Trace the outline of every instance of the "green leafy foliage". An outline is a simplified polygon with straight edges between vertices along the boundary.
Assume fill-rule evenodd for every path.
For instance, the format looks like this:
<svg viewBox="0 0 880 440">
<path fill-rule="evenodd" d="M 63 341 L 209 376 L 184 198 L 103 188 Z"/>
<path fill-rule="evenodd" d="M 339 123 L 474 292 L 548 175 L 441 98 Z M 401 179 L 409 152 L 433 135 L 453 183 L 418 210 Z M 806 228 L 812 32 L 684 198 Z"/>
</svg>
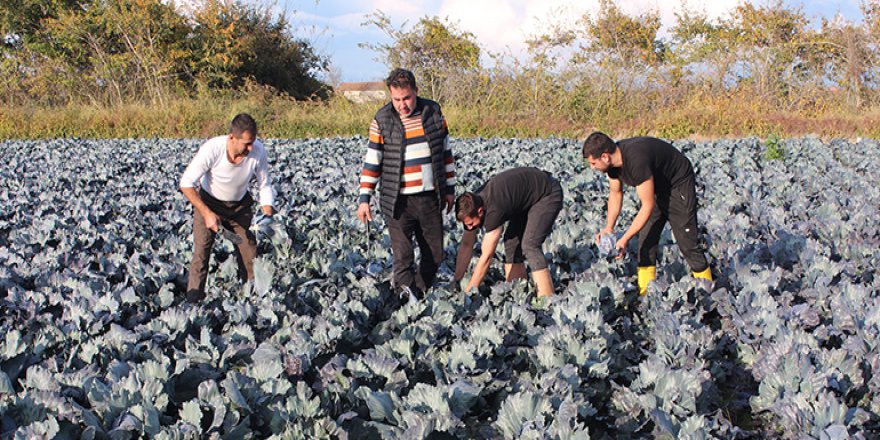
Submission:
<svg viewBox="0 0 880 440">
<path fill-rule="evenodd" d="M 538 308 L 530 304 L 535 291 L 527 282 L 505 282 L 499 267 L 491 270 L 481 292 L 461 293 L 452 279 L 451 257 L 442 263 L 437 283 L 422 300 L 402 305 L 390 288 L 390 240 L 378 216 L 369 241 L 353 213 L 364 137 L 315 140 L 267 140 L 279 208 L 270 228 L 256 228 L 262 280 L 249 285 L 237 280 L 232 244 L 217 240 L 204 303 L 183 302 L 191 245 L 191 208 L 175 188 L 182 168 L 200 143 L 195 140 L 66 140 L 0 143 L 0 233 L 0 437 L 7 438 L 333 438 L 671 438 L 868 438 L 880 428 L 880 301 L 877 297 L 880 236 L 878 225 L 880 149 L 876 141 L 785 139 L 785 160 L 763 161 L 766 144 L 757 138 L 675 143 L 695 163 L 701 218 L 716 285 L 695 282 L 669 231 L 662 233 L 657 277 L 645 298 L 635 293 L 636 264 L 630 248 L 622 260 L 610 259 L 593 237 L 604 224 L 608 180 L 582 165 L 579 142 L 565 139 L 451 139 L 462 189 L 473 189 L 503 169 L 537 163 L 559 178 L 565 192 L 564 207 L 544 248 L 557 291 Z M 634 192 L 626 191 L 621 222 L 633 218 L 638 210 Z M 447 228 L 447 257 L 456 252 L 460 226 Z"/>
<path fill-rule="evenodd" d="M 35 97 L 44 104 L 83 102 L 117 105 L 134 100 L 160 105 L 182 93 L 195 95 L 201 89 L 240 89 L 252 83 L 296 98 L 327 97 L 326 87 L 316 79 L 316 74 L 326 68 L 326 59 L 316 54 L 309 42 L 291 37 L 291 25 L 284 14 L 276 15 L 272 7 L 233 1 L 205 0 L 189 3 L 189 15 L 173 3 L 156 0 L 87 0 L 40 2 L 22 1 L 4 2 L 0 9 L 0 32 L 11 36 L 4 47 L 4 73 L 9 75 L 7 89 L 17 95 Z"/>
<path fill-rule="evenodd" d="M 783 144 L 783 140 L 775 133 L 771 133 L 765 141 L 765 146 L 764 159 L 769 161 L 776 160 L 785 160 L 785 148 Z"/>
</svg>

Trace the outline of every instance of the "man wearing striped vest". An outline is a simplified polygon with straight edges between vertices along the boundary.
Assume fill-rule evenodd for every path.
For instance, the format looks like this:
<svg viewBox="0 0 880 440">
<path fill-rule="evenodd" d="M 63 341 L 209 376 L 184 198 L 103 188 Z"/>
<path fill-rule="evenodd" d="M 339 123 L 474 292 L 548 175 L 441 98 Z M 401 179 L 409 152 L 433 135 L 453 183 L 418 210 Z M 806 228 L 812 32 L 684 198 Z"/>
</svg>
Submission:
<svg viewBox="0 0 880 440">
<path fill-rule="evenodd" d="M 372 220 L 370 202 L 378 183 L 380 192 L 378 205 L 388 227 L 392 244 L 393 264 L 392 284 L 402 299 L 419 298 L 433 284 L 439 265 L 444 258 L 442 208 L 448 214 L 453 207 L 455 178 L 453 156 L 449 144 L 447 125 L 438 103 L 417 96 L 418 90 L 414 76 L 410 71 L 398 68 L 392 71 L 386 80 L 392 100 L 376 113 L 369 130 L 369 141 L 361 175 L 357 216 L 363 223 Z M 417 271 L 414 267 L 414 253 L 413 238 L 418 243 L 421 256 Z"/>
</svg>

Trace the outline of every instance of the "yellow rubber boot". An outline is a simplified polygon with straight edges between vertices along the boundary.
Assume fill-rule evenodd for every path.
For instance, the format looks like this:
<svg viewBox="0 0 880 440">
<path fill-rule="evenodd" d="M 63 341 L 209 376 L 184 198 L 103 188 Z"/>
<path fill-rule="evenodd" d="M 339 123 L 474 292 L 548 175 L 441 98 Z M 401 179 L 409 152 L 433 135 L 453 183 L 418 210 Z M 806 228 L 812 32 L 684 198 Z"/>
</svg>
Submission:
<svg viewBox="0 0 880 440">
<path fill-rule="evenodd" d="M 693 272 L 693 276 L 696 278 L 700 278 L 705 279 L 709 281 L 714 281 L 711 274 L 710 268 L 708 268 L 701 272 Z"/>
<path fill-rule="evenodd" d="M 638 267 L 637 278 L 638 285 L 639 289 L 639 294 L 644 296 L 647 292 L 647 288 L 648 284 L 656 278 L 656 266 L 648 266 L 644 267 Z"/>
</svg>

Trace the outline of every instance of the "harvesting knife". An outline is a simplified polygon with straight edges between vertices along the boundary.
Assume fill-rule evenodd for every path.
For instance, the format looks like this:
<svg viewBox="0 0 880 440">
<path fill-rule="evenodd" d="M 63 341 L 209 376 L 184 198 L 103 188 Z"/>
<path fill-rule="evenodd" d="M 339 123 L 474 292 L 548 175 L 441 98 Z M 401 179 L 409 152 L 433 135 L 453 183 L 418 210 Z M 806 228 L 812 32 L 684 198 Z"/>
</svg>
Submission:
<svg viewBox="0 0 880 440">
<path fill-rule="evenodd" d="M 370 220 L 367 220 L 365 224 L 365 243 L 368 251 L 369 251 L 371 247 L 370 226 Z"/>
<path fill-rule="evenodd" d="M 231 231 L 221 226 L 220 226 L 218 230 L 219 235 L 236 245 L 242 244 L 242 238 Z"/>
<path fill-rule="evenodd" d="M 364 223 L 365 227 L 365 244 L 367 264 L 366 265 L 366 273 L 369 275 L 374 277 L 380 274 L 383 270 L 383 266 L 377 262 L 371 261 L 370 256 L 370 252 L 372 249 L 371 224 L 369 220 Z"/>
</svg>

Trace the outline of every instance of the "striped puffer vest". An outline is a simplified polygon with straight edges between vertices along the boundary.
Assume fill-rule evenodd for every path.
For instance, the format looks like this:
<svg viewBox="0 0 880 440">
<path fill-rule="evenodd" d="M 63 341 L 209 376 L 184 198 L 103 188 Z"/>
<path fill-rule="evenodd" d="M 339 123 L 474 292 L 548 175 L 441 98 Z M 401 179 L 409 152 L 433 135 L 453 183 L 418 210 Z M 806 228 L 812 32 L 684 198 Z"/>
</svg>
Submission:
<svg viewBox="0 0 880 440">
<path fill-rule="evenodd" d="M 402 184 L 405 149 L 405 129 L 398 113 L 390 102 L 380 109 L 375 115 L 384 143 L 381 175 L 379 185 L 380 196 L 379 203 L 381 212 L 387 219 L 395 216 L 395 208 Z M 445 139 L 448 133 L 444 128 L 441 110 L 439 104 L 431 100 L 418 97 L 416 105 L 416 111 L 421 111 L 423 127 L 431 153 L 431 158 L 434 180 L 434 186 L 439 199 L 446 189 L 446 174 L 444 157 Z"/>
</svg>

